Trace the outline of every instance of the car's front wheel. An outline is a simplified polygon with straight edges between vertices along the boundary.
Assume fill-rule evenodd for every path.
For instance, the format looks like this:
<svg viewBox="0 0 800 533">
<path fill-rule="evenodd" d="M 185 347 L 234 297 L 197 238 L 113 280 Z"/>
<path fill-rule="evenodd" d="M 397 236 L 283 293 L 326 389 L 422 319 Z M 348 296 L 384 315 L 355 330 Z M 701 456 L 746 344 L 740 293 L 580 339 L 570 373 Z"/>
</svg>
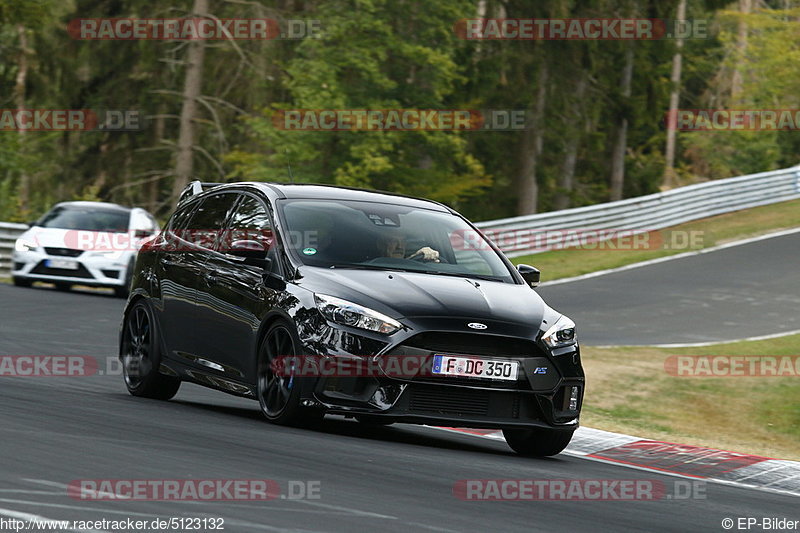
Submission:
<svg viewBox="0 0 800 533">
<path fill-rule="evenodd" d="M 259 348 L 257 393 L 262 413 L 272 423 L 283 425 L 306 425 L 320 420 L 323 415 L 321 410 L 300 406 L 304 386 L 313 378 L 293 376 L 292 367 L 285 364 L 285 358 L 298 355 L 299 340 L 292 326 L 282 320 L 270 325 Z"/>
<path fill-rule="evenodd" d="M 507 429 L 503 430 L 504 437 L 508 445 L 516 452 L 521 455 L 533 457 L 543 457 L 556 455 L 565 449 L 571 440 L 574 431 L 557 430 L 545 428 L 532 428 L 530 429 Z"/>
<path fill-rule="evenodd" d="M 159 373 L 161 357 L 159 337 L 155 321 L 149 308 L 144 301 L 140 300 L 132 306 L 127 316 L 123 334 L 122 355 L 123 376 L 128 390 L 134 396 L 165 400 L 172 398 L 177 393 L 181 383 L 179 379 Z"/>
</svg>

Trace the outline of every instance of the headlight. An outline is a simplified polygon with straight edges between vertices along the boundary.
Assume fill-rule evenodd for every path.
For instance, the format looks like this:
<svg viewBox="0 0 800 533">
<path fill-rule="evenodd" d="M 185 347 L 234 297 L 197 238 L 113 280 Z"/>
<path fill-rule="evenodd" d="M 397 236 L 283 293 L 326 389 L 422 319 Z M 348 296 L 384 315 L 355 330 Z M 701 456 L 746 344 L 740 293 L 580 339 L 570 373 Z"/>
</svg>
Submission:
<svg viewBox="0 0 800 533">
<path fill-rule="evenodd" d="M 15 245 L 15 250 L 19 252 L 35 251 L 39 246 L 35 243 L 21 238 L 16 240 Z"/>
<path fill-rule="evenodd" d="M 327 295 L 315 294 L 315 299 L 317 307 L 323 316 L 328 320 L 335 323 L 385 334 L 393 334 L 404 326 L 395 320 L 378 312 L 351 302 Z"/>
<path fill-rule="evenodd" d="M 577 342 L 575 324 L 571 319 L 563 314 L 542 336 L 542 341 L 551 348 L 557 348 L 572 345 Z"/>
</svg>

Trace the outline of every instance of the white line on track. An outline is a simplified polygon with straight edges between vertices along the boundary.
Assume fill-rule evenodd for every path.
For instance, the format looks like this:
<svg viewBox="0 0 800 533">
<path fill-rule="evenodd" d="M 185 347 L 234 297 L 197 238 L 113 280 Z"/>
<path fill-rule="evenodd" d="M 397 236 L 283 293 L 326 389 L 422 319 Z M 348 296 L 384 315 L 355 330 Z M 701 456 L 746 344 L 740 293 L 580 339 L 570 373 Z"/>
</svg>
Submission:
<svg viewBox="0 0 800 533">
<path fill-rule="evenodd" d="M 635 263 L 619 267 L 597 271 L 577 276 L 542 282 L 539 286 L 543 287 L 583 280 L 623 271 L 639 268 L 665 262 L 713 252 L 724 249 L 748 244 L 760 241 L 792 234 L 796 233 L 800 233 L 800 228 L 792 228 L 794 229 L 785 230 L 731 242 L 699 250 L 687 252 Z"/>
<path fill-rule="evenodd" d="M 559 279 L 541 283 L 540 287 L 544 287 L 589 279 L 618 272 L 644 267 L 668 261 L 685 258 L 760 241 L 793 234 L 800 233 L 800 227 L 735 241 L 708 248 L 645 261 L 610 269 L 602 270 L 572 277 Z M 768 335 L 721 341 L 690 343 L 679 343 L 644 345 L 635 345 L 643 347 L 676 348 L 699 347 L 739 342 L 763 340 L 799 334 L 800 330 L 793 330 Z M 617 345 L 599 345 L 593 347 L 602 348 L 617 347 Z"/>
<path fill-rule="evenodd" d="M 727 344 L 739 342 L 765 340 L 800 334 L 800 330 L 794 330 L 790 331 L 766 335 L 745 338 L 732 340 L 708 342 L 690 343 L 680 343 L 664 344 L 646 345 L 646 347 L 671 348 L 703 347 L 721 344 Z M 606 348 L 615 346 L 593 346 Z"/>
<path fill-rule="evenodd" d="M 0 489 L 0 493 L 26 494 L 37 495 L 47 495 L 62 496 L 64 492 L 41 491 L 33 490 L 11 489 Z"/>
<path fill-rule="evenodd" d="M 329 504 L 324 504 L 319 502 L 306 500 L 293 500 L 290 502 L 317 507 L 331 511 L 358 516 L 391 520 L 397 520 L 398 517 L 371 512 L 358 509 Z M 65 484 L 46 480 L 30 479 L 25 478 L 24 481 L 36 484 L 61 488 L 66 491 L 69 486 Z M 210 502 L 198 501 L 188 501 L 172 500 L 168 503 L 192 504 L 197 505 L 205 505 Z M 137 502 L 137 500 L 120 498 L 114 501 L 129 502 Z M 237 503 L 233 500 L 227 503 Z M 102 493 L 111 496 L 115 496 L 112 494 Z M 298 509 L 291 509 L 291 511 L 298 511 Z M 80 509 L 80 507 L 72 507 L 76 509 Z M 91 494 L 96 493 L 90 490 Z"/>
</svg>

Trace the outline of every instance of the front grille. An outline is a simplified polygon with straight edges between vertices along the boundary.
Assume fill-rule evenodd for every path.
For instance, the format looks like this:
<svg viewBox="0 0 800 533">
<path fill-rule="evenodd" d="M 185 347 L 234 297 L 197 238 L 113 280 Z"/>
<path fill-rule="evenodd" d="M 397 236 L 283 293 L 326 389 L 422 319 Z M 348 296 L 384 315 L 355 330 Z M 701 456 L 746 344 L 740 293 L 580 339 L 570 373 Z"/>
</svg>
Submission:
<svg viewBox="0 0 800 533">
<path fill-rule="evenodd" d="M 429 366 L 426 372 L 412 378 L 413 381 L 452 385 L 471 386 L 498 389 L 532 390 L 521 360 L 527 358 L 545 356 L 534 342 L 521 339 L 492 335 L 429 332 L 417 335 L 391 350 L 387 355 L 407 356 L 430 356 L 429 363 L 432 363 L 432 356 L 438 354 L 472 356 L 500 359 L 514 359 L 520 361 L 518 379 L 514 381 L 469 377 L 460 377 L 432 375 Z"/>
<path fill-rule="evenodd" d="M 419 334 L 404 342 L 405 346 L 437 352 L 471 355 L 493 356 L 502 358 L 513 357 L 524 357 L 545 356 L 533 341 L 493 335 L 487 335 L 463 333 L 451 333 L 427 332 Z"/>
<path fill-rule="evenodd" d="M 68 257 L 73 257 L 71 258 L 79 257 L 83 252 L 83 250 L 76 250 L 67 248 L 63 248 L 45 247 L 45 252 L 50 255 Z"/>
<path fill-rule="evenodd" d="M 92 275 L 83 265 L 79 265 L 78 269 L 70 270 L 72 269 L 63 269 L 49 268 L 44 266 L 44 262 L 40 262 L 29 274 L 35 274 L 66 277 L 74 278 L 95 279 Z"/>
<path fill-rule="evenodd" d="M 413 412 L 425 412 L 452 415 L 477 415 L 484 416 L 488 414 L 490 391 L 433 386 L 429 387 L 414 385 L 410 390 L 409 408 Z"/>
<path fill-rule="evenodd" d="M 442 385 L 452 385 L 484 388 L 522 390 L 531 390 L 529 382 L 524 378 L 524 369 L 520 367 L 520 378 L 515 381 L 495 380 L 485 378 L 442 376 L 435 375 L 427 376 L 415 376 L 412 381 L 441 384 Z"/>
</svg>

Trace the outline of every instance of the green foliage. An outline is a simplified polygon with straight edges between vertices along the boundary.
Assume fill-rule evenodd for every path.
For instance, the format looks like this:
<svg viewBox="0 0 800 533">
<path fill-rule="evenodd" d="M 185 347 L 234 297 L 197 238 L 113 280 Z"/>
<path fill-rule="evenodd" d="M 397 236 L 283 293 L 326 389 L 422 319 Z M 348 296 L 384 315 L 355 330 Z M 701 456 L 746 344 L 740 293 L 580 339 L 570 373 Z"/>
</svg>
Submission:
<svg viewBox="0 0 800 533">
<path fill-rule="evenodd" d="M 532 132 L 541 133 L 542 149 L 536 161 L 539 211 L 550 210 L 566 197 L 572 207 L 608 200 L 611 150 L 621 117 L 628 121 L 624 195 L 635 196 L 658 191 L 662 184 L 665 136 L 663 120 L 669 99 L 674 41 L 467 41 L 454 33 L 456 20 L 481 16 L 501 18 L 675 18 L 678 0 L 585 1 L 471 0 L 310 0 L 302 2 L 259 0 L 252 2 L 211 2 L 214 16 L 222 18 L 270 18 L 320 21 L 320 39 L 207 41 L 195 142 L 194 174 L 208 180 L 290 181 L 313 182 L 372 188 L 432 198 L 450 204 L 477 221 L 516 215 L 522 162 L 530 152 L 522 131 L 474 132 L 420 131 L 287 131 L 274 126 L 275 114 L 288 109 L 514 109 L 533 114 L 540 91 L 538 73 L 546 69 L 543 116 Z M 24 91 L 25 107 L 52 109 L 138 109 L 146 125 L 141 132 L 0 132 L 0 220 L 25 220 L 42 212 L 56 201 L 87 198 L 141 205 L 164 217 L 169 211 L 187 43 L 163 41 L 79 41 L 64 30 L 72 18 L 180 17 L 189 15 L 191 0 L 169 3 L 150 0 L 0 0 L 0 110 L 17 106 L 17 77 L 24 59 L 28 67 Z M 680 103 L 681 108 L 751 107 L 800 108 L 800 79 L 794 73 L 800 57 L 799 8 L 797 0 L 767 0 L 751 15 L 733 12 L 725 0 L 688 2 L 688 18 L 710 20 L 711 38 L 685 41 Z M 679 132 L 676 167 L 682 184 L 797 164 L 800 133 L 794 132 Z M 635 50 L 630 98 L 621 93 L 622 64 L 628 46 Z M 577 152 L 573 186 L 561 187 L 567 153 L 574 144 Z M 743 58 L 736 55 L 738 22 L 747 21 L 748 43 Z M 743 77 L 741 102 L 731 102 L 730 79 L 737 68 Z"/>
<path fill-rule="evenodd" d="M 466 138 L 458 133 L 437 131 L 403 132 L 346 131 L 342 132 L 313 132 L 287 131 L 275 127 L 272 119 L 277 109 L 420 109 L 443 108 L 447 98 L 465 80 L 453 56 L 458 42 L 449 27 L 471 4 L 462 0 L 449 0 L 432 3 L 400 2 L 388 0 L 363 0 L 356 2 L 340 0 L 323 3 L 317 16 L 326 23 L 321 39 L 308 39 L 298 46 L 297 54 L 287 65 L 287 87 L 292 101 L 275 105 L 245 122 L 262 155 L 240 150 L 230 153 L 226 161 L 233 166 L 232 177 L 251 179 L 275 179 L 286 174 L 287 165 L 292 165 L 297 180 L 387 190 L 454 203 L 465 197 L 478 193 L 492 182 L 480 161 L 470 153 Z"/>
</svg>

